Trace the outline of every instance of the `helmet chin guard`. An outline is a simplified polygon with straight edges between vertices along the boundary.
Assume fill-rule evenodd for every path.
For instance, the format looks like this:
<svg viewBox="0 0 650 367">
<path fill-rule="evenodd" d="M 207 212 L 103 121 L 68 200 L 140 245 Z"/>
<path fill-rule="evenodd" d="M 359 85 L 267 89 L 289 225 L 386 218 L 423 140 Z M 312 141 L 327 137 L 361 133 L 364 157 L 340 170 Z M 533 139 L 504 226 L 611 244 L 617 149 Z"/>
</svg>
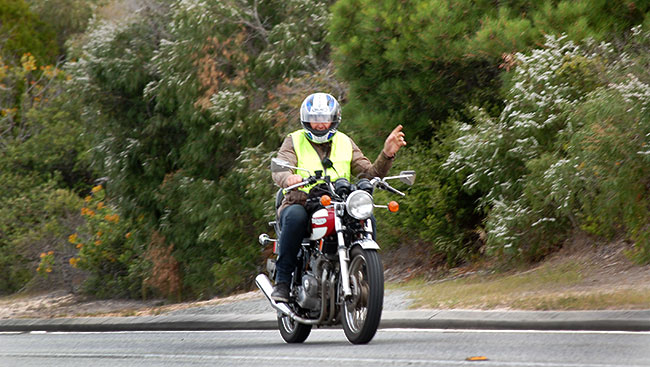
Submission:
<svg viewBox="0 0 650 367">
<path fill-rule="evenodd" d="M 305 129 L 305 134 L 309 140 L 319 144 L 327 142 L 331 140 L 334 135 L 337 131 L 336 129 L 330 129 L 321 131 L 310 129 Z M 319 135 L 315 134 L 314 132 L 317 132 L 321 134 Z"/>
<path fill-rule="evenodd" d="M 315 143 L 321 144 L 330 141 L 336 132 L 341 119 L 341 107 L 337 100 L 329 94 L 323 93 L 314 93 L 305 98 L 301 106 L 300 114 L 301 123 L 308 139 Z M 327 130 L 319 130 L 315 129 L 310 125 L 313 123 L 332 123 Z"/>
</svg>

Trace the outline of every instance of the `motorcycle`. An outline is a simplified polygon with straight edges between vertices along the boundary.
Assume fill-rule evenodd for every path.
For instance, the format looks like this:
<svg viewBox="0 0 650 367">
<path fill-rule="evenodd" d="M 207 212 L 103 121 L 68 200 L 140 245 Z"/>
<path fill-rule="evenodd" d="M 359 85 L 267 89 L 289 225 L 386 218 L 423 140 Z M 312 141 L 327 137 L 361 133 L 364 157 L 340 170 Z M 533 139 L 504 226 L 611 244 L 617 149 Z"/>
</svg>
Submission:
<svg viewBox="0 0 650 367">
<path fill-rule="evenodd" d="M 375 232 L 373 210 L 378 207 L 395 213 L 400 208 L 396 201 L 392 201 L 386 205 L 375 205 L 373 199 L 374 190 L 382 189 L 402 196 L 406 195 L 389 185 L 388 181 L 398 179 L 408 185 L 414 185 L 415 171 L 403 171 L 397 176 L 370 179 L 364 178 L 353 184 L 343 177 L 331 182 L 326 170 L 333 165 L 326 159 L 323 163 L 324 171 L 311 172 L 291 165 L 287 162 L 274 158 L 271 164 L 272 171 L 301 170 L 309 172 L 310 176 L 302 182 L 278 191 L 276 198 L 276 213 L 284 194 L 291 190 L 318 183 L 322 194 L 309 200 L 318 200 L 310 222 L 311 232 L 309 237 L 303 239 L 290 286 L 290 299 L 288 303 L 276 302 L 271 297 L 273 286 L 269 278 L 275 279 L 275 258 L 267 259 L 267 274 L 261 273 L 254 280 L 278 314 L 278 327 L 283 340 L 288 343 L 302 343 L 307 339 L 313 327 L 342 325 L 347 339 L 354 344 L 365 344 L 372 340 L 379 326 L 383 305 L 384 286 L 383 267 L 378 251 L 380 247 L 375 240 Z M 261 246 L 273 245 L 273 252 L 276 256 L 279 251 L 278 240 L 262 233 L 258 238 Z M 280 238 L 281 229 L 277 220 L 269 223 Z"/>
</svg>

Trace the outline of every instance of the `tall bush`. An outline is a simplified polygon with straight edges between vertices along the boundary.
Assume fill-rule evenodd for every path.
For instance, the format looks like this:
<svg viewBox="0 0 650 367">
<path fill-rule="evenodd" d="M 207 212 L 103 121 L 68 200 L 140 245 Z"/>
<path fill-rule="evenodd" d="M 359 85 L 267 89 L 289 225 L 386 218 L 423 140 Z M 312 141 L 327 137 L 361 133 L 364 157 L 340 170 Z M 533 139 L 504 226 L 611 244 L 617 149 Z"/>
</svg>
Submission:
<svg viewBox="0 0 650 367">
<path fill-rule="evenodd" d="M 533 2 L 524 0 L 503 2 L 434 0 L 402 1 L 340 0 L 334 6 L 329 38 L 334 48 L 333 55 L 340 73 L 350 84 L 352 100 L 346 111 L 347 118 L 371 131 L 363 138 L 369 144 L 377 145 L 376 138 L 387 134 L 396 123 L 403 123 L 414 135 L 423 137 L 427 140 L 434 135 L 433 130 L 446 120 L 452 110 L 461 111 L 467 103 L 484 107 L 490 114 L 497 114 L 502 107 L 498 93 L 500 68 L 507 67 L 501 57 L 542 45 L 546 34 L 567 33 L 571 40 L 580 40 L 586 37 L 604 40 L 614 34 L 620 34 L 636 24 L 642 23 L 650 10 L 648 2 L 596 0 L 564 1 L 549 0 Z"/>
<path fill-rule="evenodd" d="M 396 160 L 392 170 L 396 173 L 403 170 L 415 170 L 417 179 L 412 187 L 403 187 L 409 193 L 404 197 L 378 194 L 377 201 L 398 200 L 401 210 L 396 214 L 380 211 L 376 212 L 378 223 L 378 236 L 382 246 L 399 251 L 399 246 L 418 244 L 428 252 L 430 262 L 454 266 L 471 259 L 481 246 L 481 213 L 475 209 L 474 204 L 479 196 L 475 194 L 469 194 L 462 189 L 464 175 L 443 169 L 442 164 L 454 146 L 454 136 L 452 120 L 443 125 L 434 139 L 427 143 L 422 143 L 403 149 Z"/>
<path fill-rule="evenodd" d="M 88 147 L 79 120 L 78 105 L 66 98 L 67 75 L 59 66 L 45 65 L 31 53 L 20 56 L 18 65 L 6 64 L 0 59 L 0 150 L 0 250 L 0 271 L 3 275 L 0 285 L 0 293 L 9 293 L 32 287 L 36 289 L 44 286 L 36 276 L 38 267 L 48 278 L 49 285 L 66 287 L 72 283 L 71 272 L 67 262 L 74 252 L 65 239 L 81 221 L 78 210 L 80 200 L 76 194 L 87 188 L 91 170 L 83 157 Z M 43 261 L 47 261 L 49 266 L 41 267 L 37 266 Z M 38 254 L 46 254 L 42 260 Z"/>
<path fill-rule="evenodd" d="M 95 140 L 96 161 L 109 178 L 106 189 L 122 217 L 138 226 L 142 235 L 134 236 L 136 247 L 147 253 L 163 252 L 179 263 L 174 278 L 181 282 L 181 296 L 201 297 L 249 286 L 261 259 L 255 233 L 266 229 L 264 209 L 272 198 L 272 187 L 267 168 L 269 154 L 278 147 L 289 123 L 284 112 L 292 109 L 279 96 L 293 95 L 287 89 L 295 80 L 327 68 L 326 56 L 329 51 L 323 41 L 328 14 L 327 3 L 299 0 L 276 2 L 243 1 L 239 2 L 178 1 L 171 3 L 151 0 L 146 9 L 121 23 L 98 23 L 93 25 L 80 59 L 71 68 L 89 106 L 86 115 Z M 150 273 L 139 277 L 149 285 L 163 284 L 155 280 L 156 264 L 147 259 Z"/>
<path fill-rule="evenodd" d="M 46 64 L 54 63 L 59 54 L 59 48 L 55 41 L 56 35 L 52 28 L 47 24 L 40 20 L 36 14 L 31 10 L 28 2 L 24 0 L 0 0 L 0 56 L 12 64 L 17 63 L 20 58 L 23 54 L 30 53 L 34 55 L 38 60 L 43 60 Z"/>
<path fill-rule="evenodd" d="M 529 159 L 553 143 L 534 139 L 553 138 L 551 120 L 547 129 L 532 137 L 529 131 L 509 132 L 499 150 L 491 135 L 499 130 L 499 116 L 509 103 L 510 77 L 519 60 L 513 56 L 518 53 L 526 54 L 544 44 L 544 35 L 566 33 L 569 40 L 577 41 L 589 36 L 599 41 L 622 35 L 633 25 L 646 22 L 650 4 L 633 1 L 514 1 L 504 2 L 482 1 L 396 1 L 340 0 L 334 6 L 329 38 L 338 72 L 350 85 L 349 103 L 344 108 L 344 121 L 349 132 L 371 157 L 379 151 L 384 137 L 398 123 L 403 124 L 410 144 L 417 156 L 408 155 L 409 165 L 416 166 L 427 180 L 426 189 L 412 188 L 419 193 L 417 202 L 407 198 L 410 213 L 400 224 L 410 229 L 399 237 L 400 241 L 429 242 L 434 253 L 442 255 L 451 263 L 457 263 L 480 249 L 484 232 L 478 223 L 485 213 L 475 209 L 474 199 L 497 196 L 486 206 L 499 211 L 498 188 L 491 184 L 495 177 L 473 173 L 474 168 L 481 172 L 483 162 L 489 166 L 494 153 L 507 157 L 510 166 L 499 168 L 505 176 L 518 177 L 526 172 Z M 474 148 L 482 142 L 492 145 L 471 169 L 448 172 L 439 169 L 454 148 L 444 142 L 450 136 L 447 122 L 450 118 L 467 124 L 467 129 L 474 124 L 482 125 L 471 135 L 478 140 L 467 145 Z M 565 67 L 566 80 L 585 77 L 583 89 L 589 92 L 599 82 L 597 69 L 589 73 L 589 67 L 598 67 L 599 61 L 575 59 Z M 521 218 L 515 204 L 509 202 L 502 209 L 505 217 L 515 221 Z M 520 151 L 507 151 L 510 138 L 524 140 Z M 536 100 L 531 100 L 532 106 L 521 106 L 526 113 L 535 111 Z M 469 191 L 458 193 L 467 174 Z M 551 93 L 541 84 L 536 87 L 536 92 Z M 500 231 L 503 226 L 494 224 L 493 236 Z M 522 186 L 522 182 L 508 179 L 510 184 Z M 546 111 L 555 107 L 547 100 Z M 478 107 L 481 112 L 477 115 L 471 106 Z M 493 127 L 479 121 L 493 121 Z M 556 233 L 556 229 L 535 233 Z M 395 164 L 400 165 L 403 158 L 399 157 Z M 520 209 L 524 210 L 528 204 L 522 203 Z M 570 64 L 579 69 L 573 72 Z"/>
<path fill-rule="evenodd" d="M 461 137 L 457 141 L 457 146 L 447 159 L 446 167 L 468 175 L 463 184 L 465 190 L 483 192 L 481 203 L 488 213 L 487 226 L 490 248 L 495 252 L 531 260 L 544 256 L 563 240 L 572 228 L 582 227 L 602 234 L 623 231 L 638 242 L 640 255 L 647 246 L 642 234 L 648 223 L 648 192 L 644 150 L 647 138 L 647 85 L 647 69 L 640 66 L 647 63 L 647 32 L 635 27 L 632 37 L 622 49 L 611 44 L 575 43 L 564 38 L 549 37 L 544 49 L 535 50 L 527 55 L 517 53 L 515 70 L 504 109 L 499 118 L 492 118 L 477 108 L 474 125 L 460 124 Z"/>
</svg>

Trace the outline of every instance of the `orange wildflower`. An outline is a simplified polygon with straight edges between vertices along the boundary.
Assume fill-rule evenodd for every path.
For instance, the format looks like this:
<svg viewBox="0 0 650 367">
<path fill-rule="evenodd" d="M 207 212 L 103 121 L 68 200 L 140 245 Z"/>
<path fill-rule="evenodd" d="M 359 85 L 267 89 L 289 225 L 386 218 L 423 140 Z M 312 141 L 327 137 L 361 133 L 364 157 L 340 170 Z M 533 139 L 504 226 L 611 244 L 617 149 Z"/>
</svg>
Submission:
<svg viewBox="0 0 650 367">
<path fill-rule="evenodd" d="M 107 215 L 103 218 L 107 221 L 117 223 L 119 222 L 119 215 L 117 214 L 110 214 L 112 215 Z"/>
</svg>

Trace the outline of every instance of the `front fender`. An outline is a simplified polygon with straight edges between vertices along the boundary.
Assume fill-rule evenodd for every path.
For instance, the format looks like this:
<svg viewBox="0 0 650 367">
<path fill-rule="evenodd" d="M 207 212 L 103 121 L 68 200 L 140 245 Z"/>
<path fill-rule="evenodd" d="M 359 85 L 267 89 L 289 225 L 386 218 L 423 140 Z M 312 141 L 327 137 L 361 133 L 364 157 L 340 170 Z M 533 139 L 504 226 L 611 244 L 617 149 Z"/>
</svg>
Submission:
<svg viewBox="0 0 650 367">
<path fill-rule="evenodd" d="M 372 239 L 364 238 L 353 242 L 351 247 L 358 246 L 365 250 L 379 250 L 380 248 L 378 244 L 373 240 Z"/>
</svg>

